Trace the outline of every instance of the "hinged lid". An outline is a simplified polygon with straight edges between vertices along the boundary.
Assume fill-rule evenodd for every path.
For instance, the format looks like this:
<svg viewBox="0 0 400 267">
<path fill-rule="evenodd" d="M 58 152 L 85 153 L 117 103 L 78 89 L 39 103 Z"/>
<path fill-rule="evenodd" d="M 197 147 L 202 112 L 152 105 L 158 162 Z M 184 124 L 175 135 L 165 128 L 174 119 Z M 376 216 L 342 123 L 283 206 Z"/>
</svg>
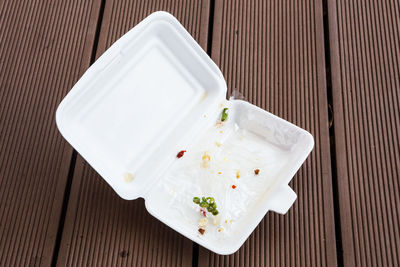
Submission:
<svg viewBox="0 0 400 267">
<path fill-rule="evenodd" d="M 226 82 L 217 66 L 183 27 L 173 16 L 165 12 L 156 12 L 146 18 L 117 41 L 91 66 L 59 105 L 56 116 L 57 126 L 64 137 L 111 186 L 124 199 L 134 199 L 144 194 L 174 158 L 183 145 L 191 140 L 194 135 L 208 123 L 214 119 L 219 111 L 219 104 L 226 99 Z M 128 178 L 124 179 L 125 173 L 129 173 Z"/>
</svg>

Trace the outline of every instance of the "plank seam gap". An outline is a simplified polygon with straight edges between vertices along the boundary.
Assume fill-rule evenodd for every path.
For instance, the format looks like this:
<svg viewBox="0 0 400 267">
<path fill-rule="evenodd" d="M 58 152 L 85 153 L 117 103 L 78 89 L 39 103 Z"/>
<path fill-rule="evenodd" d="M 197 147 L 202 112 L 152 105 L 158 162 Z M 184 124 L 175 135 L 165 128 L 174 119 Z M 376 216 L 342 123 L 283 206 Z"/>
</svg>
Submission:
<svg viewBox="0 0 400 267">
<path fill-rule="evenodd" d="M 77 155 L 77 151 L 73 150 L 72 156 L 71 158 L 67 180 L 62 207 L 62 210 L 58 228 L 57 233 L 54 251 L 52 259 L 51 266 L 56 266 L 57 264 L 58 257 L 61 244 L 62 235 L 64 227 L 67 210 L 72 184 L 73 177 L 76 163 Z M 98 17 L 93 45 L 92 50 L 90 61 L 90 66 L 94 63 L 99 40 L 100 33 L 106 0 L 101 0 L 100 8 Z"/>
<path fill-rule="evenodd" d="M 211 58 L 211 53 L 213 34 L 214 17 L 215 7 L 215 0 L 210 0 L 210 4 L 209 19 L 208 28 L 207 47 L 207 53 Z"/>
<path fill-rule="evenodd" d="M 199 245 L 197 243 L 193 242 L 192 260 L 192 267 L 198 267 L 199 251 Z"/>
<path fill-rule="evenodd" d="M 207 54 L 211 57 L 212 46 L 213 34 L 214 17 L 215 7 L 215 0 L 210 0 L 209 19 L 208 24 L 208 28 L 207 43 L 206 50 Z M 199 261 L 199 246 L 197 243 L 193 242 L 192 259 L 192 267 L 198 267 Z"/>
<path fill-rule="evenodd" d="M 337 165 L 336 156 L 336 150 L 334 130 L 334 116 L 333 118 L 334 110 L 333 103 L 332 80 L 331 72 L 330 49 L 329 28 L 328 9 L 328 5 L 327 0 L 322 0 L 323 8 L 323 17 L 324 39 L 325 58 L 327 97 L 328 97 L 329 119 L 329 133 L 330 147 L 331 161 L 332 181 L 333 189 L 334 211 L 335 228 L 337 259 L 338 266 L 343 266 L 343 250 L 341 233 L 340 212 L 338 189 Z"/>
<path fill-rule="evenodd" d="M 71 191 L 72 179 L 74 172 L 76 162 L 77 154 L 77 153 L 74 149 L 72 155 L 67 180 L 66 187 L 65 189 L 61 215 L 57 232 L 55 246 L 51 264 L 51 266 L 56 266 L 59 252 L 61 243 L 62 234 L 64 226 L 67 208 L 69 199 L 70 191 Z"/>
<path fill-rule="evenodd" d="M 98 20 L 96 27 L 95 37 L 94 40 L 91 57 L 90 61 L 90 65 L 91 65 L 95 62 L 96 58 L 96 55 L 99 41 L 101 26 L 102 26 L 103 14 L 104 16 L 105 2 L 107 0 L 101 0 L 101 2 Z"/>
</svg>

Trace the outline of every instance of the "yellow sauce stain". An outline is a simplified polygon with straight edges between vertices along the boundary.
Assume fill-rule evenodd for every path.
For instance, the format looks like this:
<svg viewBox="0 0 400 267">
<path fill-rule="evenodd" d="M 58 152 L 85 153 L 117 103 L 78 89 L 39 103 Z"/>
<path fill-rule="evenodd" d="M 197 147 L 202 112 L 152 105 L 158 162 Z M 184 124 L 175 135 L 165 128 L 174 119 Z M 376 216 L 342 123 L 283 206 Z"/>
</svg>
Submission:
<svg viewBox="0 0 400 267">
<path fill-rule="evenodd" d="M 208 95 L 208 93 L 209 92 L 205 91 L 199 100 L 199 104 L 200 103 L 206 99 Z"/>
<path fill-rule="evenodd" d="M 208 167 L 208 164 L 211 159 L 210 155 L 209 155 L 205 152 L 203 156 L 202 157 L 202 167 L 204 168 Z"/>
</svg>

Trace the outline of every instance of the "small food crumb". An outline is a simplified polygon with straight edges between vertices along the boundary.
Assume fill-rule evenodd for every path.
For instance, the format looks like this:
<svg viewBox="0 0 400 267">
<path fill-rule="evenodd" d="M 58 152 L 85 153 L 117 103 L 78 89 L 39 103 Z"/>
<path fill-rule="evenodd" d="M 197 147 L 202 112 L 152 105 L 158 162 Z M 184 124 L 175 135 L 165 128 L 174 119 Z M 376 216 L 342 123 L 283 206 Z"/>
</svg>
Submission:
<svg viewBox="0 0 400 267">
<path fill-rule="evenodd" d="M 203 156 L 202 155 L 202 159 L 203 163 L 202 161 L 202 165 L 205 169 L 208 165 L 208 161 L 209 162 L 211 158 L 210 155 L 209 155 L 205 152 Z"/>
<path fill-rule="evenodd" d="M 221 147 L 222 144 L 218 142 L 216 142 L 217 147 Z"/>
<path fill-rule="evenodd" d="M 205 160 L 210 161 L 210 156 L 206 153 L 205 153 L 202 158 L 202 160 Z"/>
<path fill-rule="evenodd" d="M 226 221 L 225 219 L 225 223 L 228 223 L 227 219 Z"/>
<path fill-rule="evenodd" d="M 220 219 L 219 216 L 214 216 L 213 220 L 212 224 L 213 222 L 213 225 L 217 225 L 218 224 Z"/>
<path fill-rule="evenodd" d="M 128 172 L 124 174 L 124 181 L 128 183 L 133 181 L 134 177 L 131 173 Z"/>
<path fill-rule="evenodd" d="M 238 170 L 237 169 L 236 176 L 237 179 L 240 178 L 240 171 Z"/>
<path fill-rule="evenodd" d="M 204 235 L 205 231 L 205 229 L 201 228 L 198 229 L 198 230 L 201 235 Z"/>
<path fill-rule="evenodd" d="M 254 171 L 255 175 L 258 175 L 260 171 L 259 169 L 255 169 Z"/>
<path fill-rule="evenodd" d="M 208 219 L 207 218 L 203 218 L 201 219 L 200 219 L 199 223 L 199 227 L 203 227 L 207 225 L 208 223 Z"/>
<path fill-rule="evenodd" d="M 184 154 L 186 151 L 187 150 L 181 150 L 177 155 L 176 157 L 179 158 L 181 158 Z"/>
<path fill-rule="evenodd" d="M 235 189 L 236 189 L 236 185 L 232 185 L 232 188 Z"/>
<path fill-rule="evenodd" d="M 222 135 L 223 131 L 222 130 L 219 131 Z"/>
<path fill-rule="evenodd" d="M 218 174 L 222 174 L 223 173 L 219 171 Z"/>
<path fill-rule="evenodd" d="M 222 226 L 221 228 L 220 226 L 218 229 L 218 232 L 222 232 L 223 230 Z"/>
</svg>

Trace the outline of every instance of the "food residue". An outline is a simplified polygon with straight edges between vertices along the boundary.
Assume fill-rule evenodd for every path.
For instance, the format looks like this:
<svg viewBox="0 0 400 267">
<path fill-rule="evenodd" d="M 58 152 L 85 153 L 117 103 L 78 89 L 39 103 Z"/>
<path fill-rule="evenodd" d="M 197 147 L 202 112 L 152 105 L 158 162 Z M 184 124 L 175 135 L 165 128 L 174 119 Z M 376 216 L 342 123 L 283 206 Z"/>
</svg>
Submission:
<svg viewBox="0 0 400 267">
<path fill-rule="evenodd" d="M 216 239 L 225 240 L 239 231 L 242 224 L 239 223 L 251 207 L 257 203 L 263 194 L 272 184 L 274 179 L 287 164 L 284 157 L 288 152 L 266 142 L 262 137 L 244 129 L 236 122 L 235 113 L 229 109 L 228 116 L 222 122 L 222 113 L 216 114 L 216 120 L 210 123 L 203 135 L 194 145 L 189 147 L 182 145 L 177 150 L 177 158 L 186 157 L 183 159 L 174 161 L 171 169 L 163 179 L 161 186 L 165 192 L 170 193 L 171 197 L 167 204 L 171 209 L 171 215 L 189 224 L 194 234 L 201 238 L 200 235 L 217 235 Z M 221 106 L 219 113 L 225 108 Z"/>
<path fill-rule="evenodd" d="M 199 100 L 199 102 L 202 102 L 206 97 L 207 99 L 208 94 L 208 93 L 209 92 L 205 91 Z"/>
<path fill-rule="evenodd" d="M 211 159 L 210 155 L 209 155 L 205 152 L 203 156 L 202 157 L 202 166 L 203 168 L 207 168 L 208 166 L 208 164 Z"/>
<path fill-rule="evenodd" d="M 176 157 L 179 158 L 181 158 L 184 154 L 186 151 L 187 150 L 181 150 L 177 155 Z"/>
<path fill-rule="evenodd" d="M 218 216 L 214 216 L 213 220 L 212 224 L 213 222 L 213 225 L 217 225 L 219 221 L 219 217 Z"/>
<path fill-rule="evenodd" d="M 205 217 L 206 217 L 207 213 L 205 208 L 200 208 L 200 214 Z"/>
<path fill-rule="evenodd" d="M 199 223 L 199 227 L 205 227 L 208 223 L 208 219 L 207 218 L 204 218 L 200 219 Z"/>
<path fill-rule="evenodd" d="M 212 213 L 214 216 L 218 215 L 219 211 L 217 209 L 217 205 L 213 197 L 203 197 L 202 196 L 201 201 L 199 197 L 194 197 L 193 200 L 194 203 L 199 205 L 201 209 L 207 209 L 207 211 Z M 204 216 L 206 216 L 205 214 Z"/>
<path fill-rule="evenodd" d="M 124 174 L 124 181 L 128 183 L 132 182 L 134 178 L 134 177 L 131 173 L 127 172 Z"/>
<path fill-rule="evenodd" d="M 228 116 L 228 108 L 224 108 L 221 115 L 221 120 L 222 122 L 226 120 Z"/>
</svg>

